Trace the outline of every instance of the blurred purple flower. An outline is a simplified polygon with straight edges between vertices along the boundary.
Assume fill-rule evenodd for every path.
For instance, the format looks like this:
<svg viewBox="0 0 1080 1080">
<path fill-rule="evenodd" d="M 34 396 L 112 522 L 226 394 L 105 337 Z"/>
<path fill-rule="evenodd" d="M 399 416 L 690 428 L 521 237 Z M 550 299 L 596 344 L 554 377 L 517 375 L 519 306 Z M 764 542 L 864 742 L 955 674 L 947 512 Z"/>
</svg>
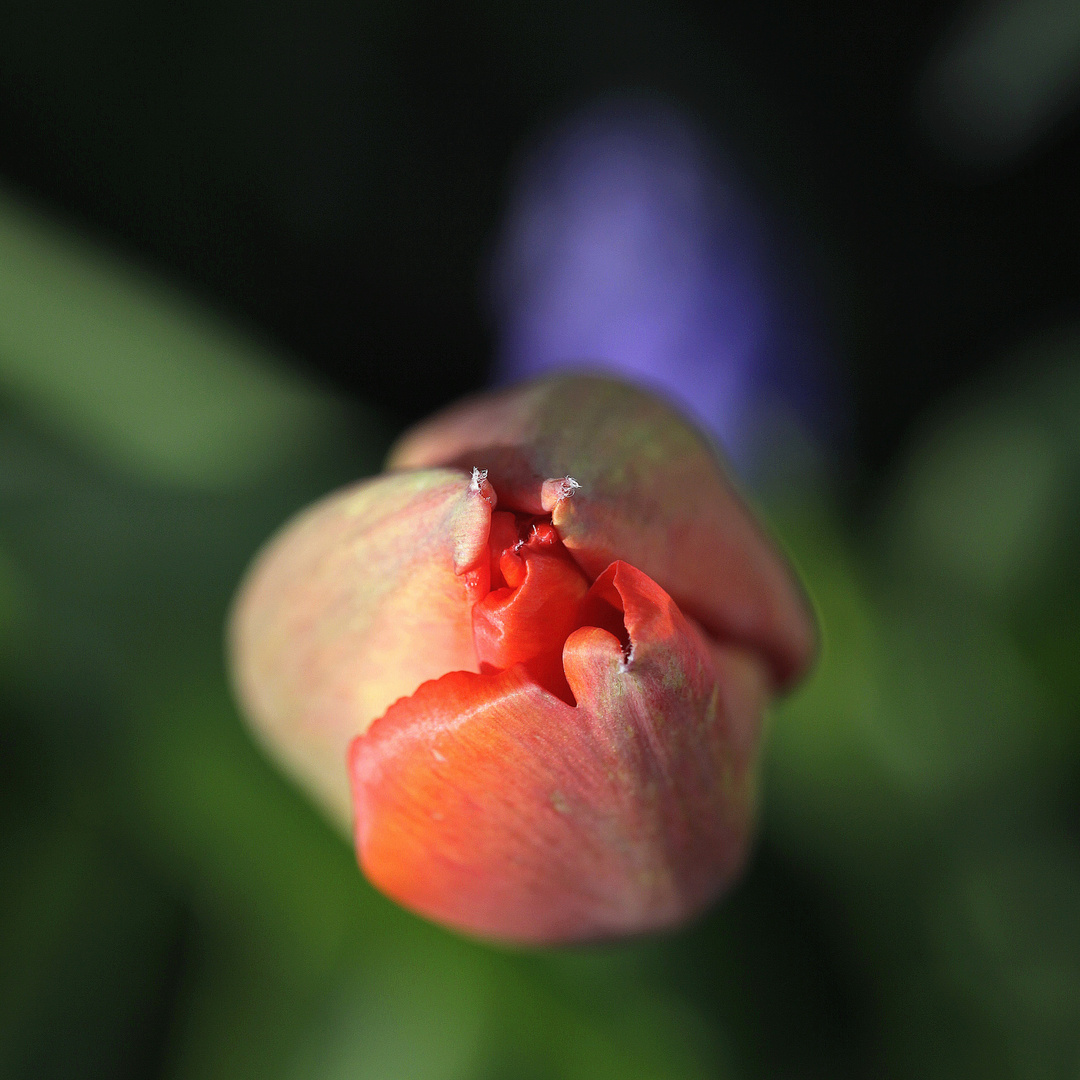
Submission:
<svg viewBox="0 0 1080 1080">
<path fill-rule="evenodd" d="M 781 412 L 817 427 L 825 395 L 820 383 L 820 334 L 813 329 L 809 305 L 796 302 L 789 286 L 790 268 L 783 265 L 762 216 L 729 166 L 680 112 L 653 99 L 627 98 L 604 102 L 577 114 L 534 150 L 518 176 L 496 250 L 490 286 L 498 339 L 497 379 L 506 382 L 569 366 L 610 370 L 664 393 L 715 436 L 743 469 L 753 471 L 765 431 Z"/>
</svg>

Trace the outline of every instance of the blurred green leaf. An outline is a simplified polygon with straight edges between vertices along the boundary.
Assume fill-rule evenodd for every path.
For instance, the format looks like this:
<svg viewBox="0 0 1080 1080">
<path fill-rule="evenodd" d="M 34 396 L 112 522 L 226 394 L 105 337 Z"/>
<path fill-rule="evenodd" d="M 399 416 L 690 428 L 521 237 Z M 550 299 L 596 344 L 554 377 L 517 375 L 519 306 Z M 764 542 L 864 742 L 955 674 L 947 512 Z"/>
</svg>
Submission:
<svg viewBox="0 0 1080 1080">
<path fill-rule="evenodd" d="M 22 615 L 26 603 L 23 576 L 17 569 L 1 546 L 0 549 L 0 667 L 7 650 L 6 647 Z"/>
<path fill-rule="evenodd" d="M 1022 588 L 1047 556 L 1054 528 L 1060 524 L 1060 490 L 1065 476 L 1060 446 L 1033 410 L 1025 416 L 1014 407 L 965 410 L 927 432 L 910 457 L 889 518 L 889 543 L 905 566 L 916 570 L 925 565 L 990 597 Z"/>
<path fill-rule="evenodd" d="M 967 166 L 1000 167 L 1032 148 L 1072 108 L 1080 81 L 1080 8 L 1071 0 L 983 0 L 960 8 L 960 20 L 935 53 L 921 80 L 920 99 L 923 126 L 948 157 Z"/>
<path fill-rule="evenodd" d="M 200 922 L 190 940 L 169 1038 L 163 1075 L 171 1080 L 273 1080 L 286 1077 L 297 1044 L 316 1013 L 319 1001 L 317 984 L 289 964 L 294 954 L 277 955 L 272 949 L 254 947 L 242 927 L 225 928 Z"/>
<path fill-rule="evenodd" d="M 5 834 L 0 856 L 0 1075 L 15 1080 L 67 1080 L 71 1077 L 108 1079 L 139 1072 L 153 1056 L 154 1022 L 176 932 L 176 908 L 120 848 L 103 842 L 91 807 L 68 805 L 51 821 L 27 823 Z"/>
<path fill-rule="evenodd" d="M 873 601 L 853 562 L 846 562 L 841 540 L 821 531 L 811 540 L 805 536 L 795 546 L 823 626 L 823 648 L 817 668 L 803 687 L 777 707 L 768 745 L 765 804 L 768 820 L 802 852 L 826 853 L 866 870 L 880 860 L 895 861 L 895 844 L 924 843 L 946 830 L 959 808 L 1000 800 L 1003 791 L 1051 801 L 1076 726 L 1048 695 L 1005 630 L 967 597 L 896 580 Z"/>
<path fill-rule="evenodd" d="M 268 762 L 241 726 L 224 684 L 213 677 L 196 675 L 177 687 L 158 686 L 145 714 L 134 719 L 125 765 L 133 786 L 129 810 L 134 830 L 166 876 L 173 876 L 209 924 L 246 935 L 313 979 L 333 969 L 354 927 L 367 913 L 377 921 L 377 909 L 387 904 L 362 882 L 350 846 Z"/>
<path fill-rule="evenodd" d="M 985 836 L 957 853 L 930 890 L 925 909 L 936 977 L 958 1008 L 995 1035 L 1005 1057 L 1005 1075 L 1048 1078 L 1075 1075 L 1080 1063 L 1080 863 L 1074 842 L 1047 832 L 1037 836 L 1002 838 L 994 844 Z"/>
<path fill-rule="evenodd" d="M 940 887 L 935 906 L 937 942 L 954 988 L 990 1012 L 995 1021 L 1034 1034 L 1040 1028 L 1043 1037 L 1066 1036 L 1080 1056 L 1080 888 L 1080 856 L 1069 840 L 1045 835 L 1034 841 L 1010 842 L 994 847 L 976 845 L 956 858 Z"/>
<path fill-rule="evenodd" d="M 0 393 L 61 434 L 129 473 L 161 482 L 214 487 L 268 475 L 336 414 L 333 400 L 293 375 L 273 352 L 189 300 L 103 251 L 67 233 L 0 192 Z"/>
<path fill-rule="evenodd" d="M 494 987 L 492 966 L 479 951 L 429 935 L 404 934 L 393 943 L 393 956 L 366 957 L 347 971 L 323 1003 L 321 1014 L 297 1045 L 287 1074 L 300 1080 L 315 1076 L 323 1080 L 467 1080 L 482 1075 L 492 1019 Z"/>
<path fill-rule="evenodd" d="M 871 850 L 876 846 L 881 828 L 898 826 L 887 776 L 887 741 L 883 744 L 882 721 L 888 705 L 885 695 L 885 672 L 889 661 L 882 617 L 869 597 L 864 570 L 830 517 L 816 508 L 805 507 L 794 517 L 782 517 L 782 534 L 799 567 L 821 627 L 821 648 L 817 665 L 804 685 L 774 709 L 767 742 L 764 805 L 770 823 L 803 850 L 845 848 L 855 842 Z"/>
<path fill-rule="evenodd" d="M 882 516 L 881 532 L 885 574 L 898 581 L 913 580 L 921 587 L 985 605 L 985 616 L 1015 640 L 1031 667 L 1066 708 L 1080 704 L 1080 664 L 1074 662 L 1080 642 L 1080 563 L 1074 556 L 1080 545 L 1080 328 L 1067 326 L 1024 346 L 1013 355 L 1004 371 L 939 409 L 918 432 Z"/>
</svg>

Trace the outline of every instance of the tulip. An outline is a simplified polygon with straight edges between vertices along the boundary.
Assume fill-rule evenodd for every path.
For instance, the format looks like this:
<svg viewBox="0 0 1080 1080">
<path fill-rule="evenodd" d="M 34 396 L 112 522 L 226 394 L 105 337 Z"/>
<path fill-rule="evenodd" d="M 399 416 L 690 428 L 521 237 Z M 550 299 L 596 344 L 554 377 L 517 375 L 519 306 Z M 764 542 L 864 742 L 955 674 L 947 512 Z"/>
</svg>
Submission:
<svg viewBox="0 0 1080 1080">
<path fill-rule="evenodd" d="M 753 817 L 761 719 L 770 696 L 791 686 L 809 666 L 815 647 L 813 624 L 789 569 L 736 495 L 709 444 L 666 404 L 608 378 L 558 377 L 464 402 L 409 432 L 391 453 L 388 472 L 331 496 L 299 516 L 261 553 L 241 590 L 231 619 L 230 648 L 237 691 L 256 732 L 274 754 L 342 824 L 351 823 L 360 864 L 373 884 L 410 909 L 474 936 L 513 942 L 546 943 L 610 938 L 673 926 L 701 911 L 733 880 L 745 860 Z"/>
</svg>

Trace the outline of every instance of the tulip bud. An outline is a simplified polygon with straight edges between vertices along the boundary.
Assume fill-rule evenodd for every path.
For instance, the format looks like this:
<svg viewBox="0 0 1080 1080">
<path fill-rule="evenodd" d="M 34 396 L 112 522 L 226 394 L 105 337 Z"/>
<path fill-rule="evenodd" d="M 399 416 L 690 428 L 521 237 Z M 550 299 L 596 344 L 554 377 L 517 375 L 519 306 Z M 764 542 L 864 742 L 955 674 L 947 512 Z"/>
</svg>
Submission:
<svg viewBox="0 0 1080 1080">
<path fill-rule="evenodd" d="M 744 858 L 753 815 L 754 775 L 761 716 L 772 692 L 790 685 L 808 666 L 814 649 L 813 626 L 789 571 L 733 491 L 706 442 L 666 406 L 640 391 L 609 380 L 566 376 L 466 402 L 408 433 L 390 457 L 392 471 L 328 498 L 287 526 L 257 560 L 237 600 L 230 629 L 237 690 L 255 729 L 275 755 L 343 824 L 351 817 L 359 860 L 372 882 L 410 909 L 480 937 L 538 943 L 614 937 L 673 925 L 702 909 L 732 880 Z"/>
</svg>

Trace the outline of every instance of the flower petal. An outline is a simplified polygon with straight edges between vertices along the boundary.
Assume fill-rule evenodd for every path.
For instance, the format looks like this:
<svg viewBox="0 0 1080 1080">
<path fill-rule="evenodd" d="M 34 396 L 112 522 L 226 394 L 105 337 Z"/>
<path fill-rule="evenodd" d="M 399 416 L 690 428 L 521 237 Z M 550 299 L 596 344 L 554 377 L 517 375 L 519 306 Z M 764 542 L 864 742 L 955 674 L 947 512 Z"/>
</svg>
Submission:
<svg viewBox="0 0 1080 1080">
<path fill-rule="evenodd" d="M 580 485 L 547 509 L 567 548 L 590 578 L 598 574 L 615 558 L 625 559 L 655 580 L 716 639 L 758 650 L 768 658 L 776 683 L 789 687 L 808 667 L 816 647 L 814 625 L 801 591 L 784 561 L 743 504 L 704 437 L 661 401 L 628 385 L 599 377 L 565 376 L 542 380 L 513 390 L 478 397 L 450 409 L 408 433 L 391 454 L 390 465 L 397 468 L 469 463 L 485 468 L 503 507 L 529 513 L 544 513 L 544 482 L 570 476 Z"/>
<path fill-rule="evenodd" d="M 249 573 L 230 618 L 230 648 L 238 693 L 260 736 L 284 765 L 308 787 L 344 826 L 352 816 L 345 756 L 350 742 L 396 699 L 414 691 L 419 684 L 451 670 L 478 671 L 467 576 L 456 572 L 485 563 L 492 498 L 466 474 L 456 470 L 436 469 L 378 477 L 337 493 L 304 512 L 271 541 Z"/>
</svg>

